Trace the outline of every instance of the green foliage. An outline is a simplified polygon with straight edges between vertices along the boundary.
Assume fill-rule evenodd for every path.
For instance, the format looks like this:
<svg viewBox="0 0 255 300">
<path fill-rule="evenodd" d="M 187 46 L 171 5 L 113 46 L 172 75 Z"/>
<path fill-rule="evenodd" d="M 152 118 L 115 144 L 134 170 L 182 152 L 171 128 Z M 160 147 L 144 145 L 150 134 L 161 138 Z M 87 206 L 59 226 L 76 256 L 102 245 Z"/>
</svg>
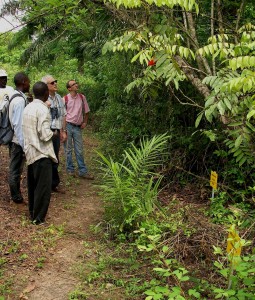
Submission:
<svg viewBox="0 0 255 300">
<path fill-rule="evenodd" d="M 210 122 L 214 117 L 223 116 L 224 122 L 227 126 L 227 130 L 225 130 L 225 143 L 229 148 L 229 154 L 234 156 L 239 166 L 242 166 L 243 164 L 254 165 L 254 156 L 253 158 L 254 146 L 253 137 L 255 130 L 253 125 L 254 107 L 254 97 L 250 94 L 254 92 L 254 66 L 255 62 L 253 54 L 254 53 L 255 27 L 251 24 L 247 24 L 239 29 L 240 36 L 237 43 L 231 43 L 227 42 L 234 37 L 228 34 L 218 35 L 211 38 L 209 44 L 198 50 L 201 55 L 206 55 L 219 58 L 226 65 L 216 75 L 206 77 L 203 82 L 213 88 L 212 92 L 205 102 L 205 116 Z"/>
<path fill-rule="evenodd" d="M 223 279 L 228 282 L 228 287 L 223 288 L 219 287 L 213 287 L 213 292 L 215 299 L 236 299 L 240 300 L 244 299 L 251 300 L 254 298 L 255 292 L 255 281 L 254 276 L 255 270 L 254 266 L 255 260 L 255 254 L 250 254 L 252 255 L 248 255 L 241 257 L 243 258 L 238 259 L 234 266 L 227 266 L 224 257 L 221 257 L 221 260 L 215 261 L 215 265 Z M 223 256 L 222 251 L 215 247 L 215 251 L 219 256 L 220 254 Z"/>
<path fill-rule="evenodd" d="M 2 245 L 0 245 L 0 254 L 1 252 L 0 261 L 0 299 L 2 298 L 3 300 L 5 299 L 4 296 L 9 294 L 11 291 L 11 287 L 13 283 L 13 280 L 9 277 L 5 276 L 5 265 L 7 262 L 7 261 L 6 257 L 2 256 L 2 254 L 9 254 L 9 252 L 5 252 L 7 248 L 8 243 L 2 243 Z"/>
<path fill-rule="evenodd" d="M 210 208 L 208 212 L 208 214 L 212 219 L 213 222 L 223 224 L 232 224 L 239 223 L 243 217 L 244 213 L 240 209 L 236 208 L 236 211 L 233 206 L 231 211 L 230 207 L 228 207 L 228 203 L 229 201 L 228 196 L 226 192 L 221 192 L 213 198 L 211 198 L 211 203 Z"/>
<path fill-rule="evenodd" d="M 143 139 L 138 149 L 134 144 L 130 148 L 124 152 L 124 158 L 122 163 L 113 162 L 112 158 L 107 159 L 104 155 L 100 154 L 102 164 L 101 168 L 104 174 L 104 183 L 101 187 L 104 200 L 107 219 L 114 228 L 121 231 L 129 230 L 137 226 L 153 212 L 157 204 L 157 196 L 159 187 L 162 177 L 153 171 L 162 163 L 161 155 L 165 150 L 168 137 L 165 133 L 164 135 L 154 136 L 151 140 Z"/>
<path fill-rule="evenodd" d="M 200 280 L 191 276 L 187 270 L 175 259 L 171 257 L 172 249 L 162 241 L 162 235 L 158 234 L 154 235 L 147 234 L 145 230 L 137 230 L 136 233 L 144 236 L 143 240 L 143 244 L 138 245 L 138 249 L 145 254 L 150 252 L 150 258 L 155 276 L 149 283 L 150 288 L 144 291 L 147 300 L 158 299 L 233 299 L 253 299 L 254 295 L 255 280 L 254 275 L 255 270 L 254 265 L 254 253 L 235 260 L 235 265 L 228 264 L 226 257 L 223 252 L 219 247 L 214 247 L 215 254 L 223 256 L 214 263 L 223 280 L 219 281 L 219 285 L 211 284 L 205 280 Z M 243 247 L 250 244 L 241 239 L 241 243 Z M 206 298 L 202 297 L 206 294 Z M 146 236 L 147 242 L 144 239 Z"/>
<path fill-rule="evenodd" d="M 194 7 L 198 13 L 198 5 L 195 0 L 168 0 L 164 1 L 158 0 L 146 0 L 145 3 L 146 1 L 149 5 L 153 5 L 153 4 L 159 7 L 160 7 L 164 5 L 170 8 L 174 8 L 173 7 L 178 5 L 184 9 L 188 11 L 188 10 L 192 10 Z M 122 5 L 126 8 L 130 8 L 139 7 L 142 5 L 142 1 L 140 0 L 105 0 L 105 2 L 110 2 L 115 4 L 118 8 Z"/>
</svg>

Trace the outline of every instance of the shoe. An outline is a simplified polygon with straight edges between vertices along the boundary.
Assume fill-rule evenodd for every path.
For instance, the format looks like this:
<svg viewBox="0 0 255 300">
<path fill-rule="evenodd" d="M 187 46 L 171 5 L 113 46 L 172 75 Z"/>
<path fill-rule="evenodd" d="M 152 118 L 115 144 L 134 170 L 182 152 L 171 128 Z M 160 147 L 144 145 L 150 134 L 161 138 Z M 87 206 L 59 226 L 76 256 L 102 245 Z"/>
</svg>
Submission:
<svg viewBox="0 0 255 300">
<path fill-rule="evenodd" d="M 19 204 L 20 204 L 24 203 L 24 199 L 22 198 L 20 199 L 12 199 L 14 203 Z"/>
<path fill-rule="evenodd" d="M 81 178 L 90 180 L 94 180 L 94 176 L 89 173 L 86 173 L 78 176 Z"/>
<path fill-rule="evenodd" d="M 34 220 L 30 222 L 34 225 L 46 225 L 45 221 L 42 221 Z"/>
<path fill-rule="evenodd" d="M 63 194 L 67 193 L 66 192 L 66 191 L 58 187 L 54 187 L 53 189 L 52 187 L 52 192 Z"/>
<path fill-rule="evenodd" d="M 67 172 L 68 175 L 74 177 L 76 177 L 75 172 Z"/>
</svg>

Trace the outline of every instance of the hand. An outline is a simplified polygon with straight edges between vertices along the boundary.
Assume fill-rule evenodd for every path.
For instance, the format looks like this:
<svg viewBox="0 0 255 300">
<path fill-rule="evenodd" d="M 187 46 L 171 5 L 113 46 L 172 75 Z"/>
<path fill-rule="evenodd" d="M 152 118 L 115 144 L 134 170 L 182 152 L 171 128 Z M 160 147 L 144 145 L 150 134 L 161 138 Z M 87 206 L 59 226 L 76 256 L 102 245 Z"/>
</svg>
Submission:
<svg viewBox="0 0 255 300">
<path fill-rule="evenodd" d="M 51 106 L 51 104 L 49 100 L 48 99 L 45 103 L 49 109 Z"/>
<path fill-rule="evenodd" d="M 81 125 L 81 129 L 84 129 L 85 128 L 87 124 L 86 123 L 82 123 Z"/>
<path fill-rule="evenodd" d="M 61 131 L 60 137 L 60 141 L 64 143 L 65 141 L 66 143 L 67 137 L 67 132 L 65 131 Z"/>
</svg>

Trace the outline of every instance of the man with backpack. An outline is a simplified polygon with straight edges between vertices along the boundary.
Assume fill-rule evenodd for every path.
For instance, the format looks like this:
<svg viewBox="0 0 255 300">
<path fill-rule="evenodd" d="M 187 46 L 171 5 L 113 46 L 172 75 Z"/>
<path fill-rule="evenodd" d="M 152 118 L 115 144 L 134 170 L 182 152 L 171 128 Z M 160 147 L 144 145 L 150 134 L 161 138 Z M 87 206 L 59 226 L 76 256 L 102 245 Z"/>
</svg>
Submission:
<svg viewBox="0 0 255 300">
<path fill-rule="evenodd" d="M 0 145 L 8 145 L 11 140 L 13 135 L 13 131 L 10 125 L 9 118 L 9 102 L 10 96 L 13 92 L 15 90 L 11 87 L 6 85 L 7 83 L 7 74 L 5 70 L 1 69 L 0 70 Z"/>
<path fill-rule="evenodd" d="M 7 85 L 8 76 L 6 71 L 4 69 L 0 69 L 0 103 L 7 97 L 9 98 L 11 93 L 13 93 L 14 89 L 12 87 L 8 86 Z"/>
<path fill-rule="evenodd" d="M 74 80 L 69 80 L 66 85 L 69 93 L 63 98 L 66 106 L 67 115 L 66 116 L 67 140 L 65 145 L 66 155 L 66 165 L 67 173 L 71 175 L 75 175 L 75 169 L 72 157 L 72 148 L 74 147 L 75 156 L 77 161 L 78 169 L 78 175 L 82 178 L 92 180 L 94 179 L 94 176 L 88 173 L 88 170 L 84 162 L 83 145 L 82 130 L 86 127 L 88 119 L 89 107 L 86 98 L 83 94 L 78 94 L 78 83 Z"/>
<path fill-rule="evenodd" d="M 20 186 L 20 182 L 24 164 L 25 160 L 24 151 L 24 140 L 22 130 L 22 124 L 23 112 L 25 107 L 27 103 L 27 98 L 25 93 L 29 92 L 30 85 L 30 81 L 27 75 L 22 72 L 18 72 L 14 77 L 14 82 L 16 89 L 10 97 L 9 112 L 9 118 L 11 126 L 13 130 L 13 136 L 12 140 L 9 145 L 10 160 L 9 169 L 9 184 L 12 201 L 16 203 L 21 203 L 24 201 L 21 193 Z"/>
</svg>

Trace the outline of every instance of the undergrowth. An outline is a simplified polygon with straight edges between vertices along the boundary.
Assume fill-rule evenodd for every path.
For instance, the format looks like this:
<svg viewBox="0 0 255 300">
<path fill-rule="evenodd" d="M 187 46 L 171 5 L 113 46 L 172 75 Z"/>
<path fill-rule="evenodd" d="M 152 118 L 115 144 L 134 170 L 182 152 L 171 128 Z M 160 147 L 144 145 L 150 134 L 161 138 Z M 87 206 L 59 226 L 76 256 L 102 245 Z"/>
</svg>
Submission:
<svg viewBox="0 0 255 300">
<path fill-rule="evenodd" d="M 82 284 L 69 295 L 69 299 L 75 300 L 84 299 L 92 299 L 96 294 L 98 299 L 119 299 L 121 293 L 121 299 L 172 300 L 213 299 L 244 300 L 252 300 L 255 296 L 255 252 L 254 245 L 244 239 L 252 232 L 254 223 L 247 216 L 251 217 L 249 208 L 245 204 L 239 203 L 228 204 L 226 193 L 218 191 L 207 207 L 178 199 L 178 194 L 172 197 L 163 205 L 158 201 L 162 176 L 153 170 L 161 170 L 168 138 L 165 134 L 149 140 L 143 139 L 139 147 L 132 145 L 130 149 L 124 152 L 122 164 L 100 154 L 102 171 L 104 176 L 101 191 L 105 207 L 105 222 L 94 228 L 95 232 L 104 236 L 104 246 L 84 244 L 84 261 L 76 268 Z M 239 236 L 238 229 L 244 234 Z"/>
</svg>

